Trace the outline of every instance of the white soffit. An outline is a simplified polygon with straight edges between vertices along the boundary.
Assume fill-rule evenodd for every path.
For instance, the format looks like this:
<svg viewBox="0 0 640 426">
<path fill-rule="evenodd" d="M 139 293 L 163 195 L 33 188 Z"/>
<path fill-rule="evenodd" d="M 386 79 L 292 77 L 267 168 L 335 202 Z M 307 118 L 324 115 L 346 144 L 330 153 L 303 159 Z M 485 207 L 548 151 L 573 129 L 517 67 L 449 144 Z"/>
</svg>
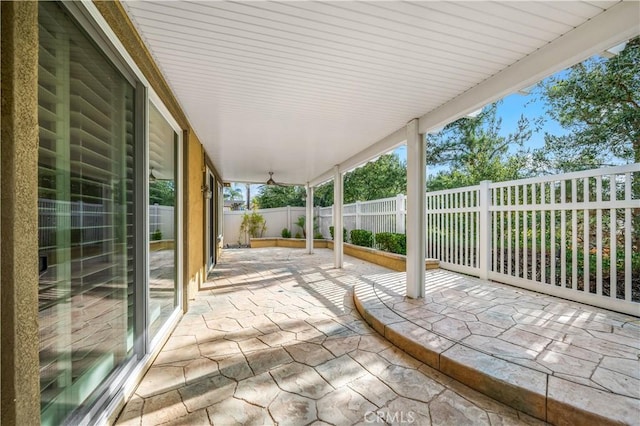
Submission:
<svg viewBox="0 0 640 426">
<path fill-rule="evenodd" d="M 266 181 L 270 170 L 278 182 L 302 183 L 319 180 L 334 165 L 361 157 L 364 150 L 373 158 L 377 147 L 397 145 L 398 130 L 414 117 L 424 117 L 530 55 L 542 51 L 551 43 L 619 2 L 453 2 L 449 1 L 401 2 L 307 2 L 137 1 L 124 3 L 125 7 L 178 99 L 216 168 L 227 181 Z"/>
</svg>

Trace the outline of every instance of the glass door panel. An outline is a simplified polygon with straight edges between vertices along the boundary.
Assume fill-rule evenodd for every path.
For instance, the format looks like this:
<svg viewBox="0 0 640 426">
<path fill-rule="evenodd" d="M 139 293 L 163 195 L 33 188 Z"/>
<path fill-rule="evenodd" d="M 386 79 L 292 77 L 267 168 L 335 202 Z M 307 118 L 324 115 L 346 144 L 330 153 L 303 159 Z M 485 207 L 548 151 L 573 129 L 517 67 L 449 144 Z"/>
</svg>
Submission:
<svg viewBox="0 0 640 426">
<path fill-rule="evenodd" d="M 44 2 L 39 5 L 40 42 L 39 55 L 39 161 L 38 165 L 39 247 L 40 279 L 39 284 L 40 366 L 42 424 L 61 424 L 76 408 L 91 405 L 108 376 L 133 355 L 134 327 L 133 230 L 134 106 L 134 89 L 57 3 Z"/>
<path fill-rule="evenodd" d="M 177 216 L 176 205 L 177 135 L 171 126 L 154 105 L 150 103 L 149 118 L 149 222 L 150 229 L 149 266 L 149 340 L 152 340 L 174 311 L 177 305 L 177 294 L 176 241 L 178 234 L 176 216 Z"/>
</svg>

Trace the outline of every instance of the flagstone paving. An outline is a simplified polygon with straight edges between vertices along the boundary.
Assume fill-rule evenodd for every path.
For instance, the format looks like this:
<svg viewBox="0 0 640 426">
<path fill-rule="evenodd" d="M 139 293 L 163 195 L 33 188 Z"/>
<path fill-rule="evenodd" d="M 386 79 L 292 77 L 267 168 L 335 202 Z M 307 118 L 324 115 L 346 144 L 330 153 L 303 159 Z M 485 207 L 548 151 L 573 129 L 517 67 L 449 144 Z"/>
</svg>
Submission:
<svg viewBox="0 0 640 426">
<path fill-rule="evenodd" d="M 555 424 L 640 424 L 640 318 L 609 311 L 496 283 L 492 283 L 442 270 L 429 270 L 426 274 L 426 297 L 417 300 L 405 298 L 405 274 L 364 275 L 354 289 L 355 305 L 366 320 L 392 343 L 432 367 L 487 395 L 528 414 Z"/>
<path fill-rule="evenodd" d="M 333 252 L 320 248 L 313 256 L 293 248 L 225 250 L 220 262 L 180 322 L 116 422 L 121 425 L 179 424 L 184 425 L 279 424 L 283 425 L 364 424 L 465 425 L 545 424 L 540 420 L 497 401 L 440 372 L 441 352 L 458 353 L 449 360 L 453 371 L 459 374 L 492 365 L 484 358 L 476 359 L 469 353 L 473 338 L 483 337 L 484 355 L 496 350 L 508 376 L 510 368 L 528 368 L 546 376 L 552 370 L 554 401 L 577 399 L 585 406 L 591 398 L 606 400 L 616 390 L 623 394 L 632 393 L 640 381 L 638 366 L 639 326 L 597 312 L 598 331 L 593 331 L 577 305 L 569 304 L 576 315 L 551 309 L 544 295 L 535 302 L 522 303 L 502 286 L 493 298 L 473 302 L 468 291 L 444 288 L 420 301 L 405 299 L 397 286 L 405 276 L 345 255 L 345 269 L 333 269 Z M 381 312 L 390 304 L 397 313 L 382 313 L 376 329 L 396 330 L 397 336 L 406 334 L 440 352 L 427 365 L 390 343 L 364 321 L 353 305 L 353 287 L 373 289 L 372 283 L 387 284 L 389 293 L 380 298 L 375 292 L 361 297 L 362 304 L 377 302 Z M 577 396 L 567 383 L 579 383 L 588 391 Z M 575 332 L 569 325 L 579 319 L 582 323 Z M 558 417 L 555 422 L 561 424 L 568 419 Z M 603 352 L 593 356 L 593 347 Z"/>
</svg>

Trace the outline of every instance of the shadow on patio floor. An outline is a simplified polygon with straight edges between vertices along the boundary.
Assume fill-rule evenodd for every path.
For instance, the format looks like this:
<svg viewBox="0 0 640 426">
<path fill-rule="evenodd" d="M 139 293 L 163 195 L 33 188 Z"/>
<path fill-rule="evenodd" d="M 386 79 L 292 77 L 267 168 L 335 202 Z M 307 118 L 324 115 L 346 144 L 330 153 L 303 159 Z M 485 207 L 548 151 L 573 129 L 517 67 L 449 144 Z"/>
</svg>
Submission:
<svg viewBox="0 0 640 426">
<path fill-rule="evenodd" d="M 222 259 L 161 352 L 118 419 L 118 424 L 152 425 L 157 424 L 325 424 L 408 423 L 418 424 L 543 424 L 539 420 L 496 401 L 443 374 L 395 347 L 369 327 L 355 309 L 352 290 L 355 285 L 365 288 L 377 280 L 386 280 L 390 298 L 407 312 L 414 301 L 403 301 L 401 284 L 404 275 L 345 256 L 345 269 L 333 269 L 332 251 L 321 249 L 311 256 L 300 250 L 280 248 L 225 250 Z M 465 304 L 448 309 L 444 303 L 461 295 L 452 281 L 442 295 L 429 294 L 429 304 L 437 310 L 422 319 L 437 325 L 434 315 L 456 319 L 455 312 L 464 312 Z M 478 305 L 472 315 L 476 316 L 492 308 Z M 490 311 L 485 314 L 491 318 L 512 313 Z M 447 329 L 457 330 L 453 321 L 445 322 Z M 522 313 L 536 319 L 535 312 Z"/>
</svg>

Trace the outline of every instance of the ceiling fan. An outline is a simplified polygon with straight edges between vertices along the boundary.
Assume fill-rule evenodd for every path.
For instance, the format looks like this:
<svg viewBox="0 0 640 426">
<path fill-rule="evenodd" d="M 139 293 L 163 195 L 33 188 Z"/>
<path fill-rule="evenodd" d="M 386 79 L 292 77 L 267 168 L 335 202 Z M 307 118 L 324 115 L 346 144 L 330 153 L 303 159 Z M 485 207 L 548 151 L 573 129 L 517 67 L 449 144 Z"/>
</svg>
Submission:
<svg viewBox="0 0 640 426">
<path fill-rule="evenodd" d="M 265 183 L 265 185 L 270 186 L 279 186 L 284 187 L 289 186 L 293 186 L 295 185 L 285 183 L 281 183 L 277 182 L 273 179 L 273 174 L 275 174 L 271 171 L 269 171 L 269 178 Z"/>
</svg>

